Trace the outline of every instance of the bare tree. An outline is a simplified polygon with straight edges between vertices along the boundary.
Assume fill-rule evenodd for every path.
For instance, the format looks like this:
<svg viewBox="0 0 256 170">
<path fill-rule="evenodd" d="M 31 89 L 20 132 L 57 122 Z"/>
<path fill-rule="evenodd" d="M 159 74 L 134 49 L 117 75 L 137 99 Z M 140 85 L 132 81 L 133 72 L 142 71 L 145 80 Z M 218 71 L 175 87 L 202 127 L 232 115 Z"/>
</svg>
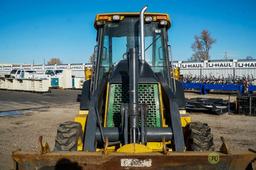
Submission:
<svg viewBox="0 0 256 170">
<path fill-rule="evenodd" d="M 244 59 L 248 60 L 252 60 L 255 59 L 251 56 L 248 56 Z"/>
<path fill-rule="evenodd" d="M 89 63 L 94 64 L 95 58 L 95 54 L 93 53 L 89 58 Z"/>
<path fill-rule="evenodd" d="M 216 41 L 216 40 L 212 38 L 208 30 L 204 30 L 200 33 L 202 34 L 199 36 L 196 35 L 194 38 L 195 38 L 195 40 L 191 47 L 192 48 L 194 52 L 190 60 L 195 61 L 209 60 L 210 59 L 209 52 L 212 46 Z"/>
<path fill-rule="evenodd" d="M 58 64 L 62 64 L 61 60 L 58 58 L 52 58 L 48 61 L 48 65 Z"/>
<path fill-rule="evenodd" d="M 89 64 L 90 62 L 93 66 L 94 65 L 96 64 L 97 56 L 97 49 L 95 49 L 93 53 L 90 55 L 89 60 Z"/>
</svg>

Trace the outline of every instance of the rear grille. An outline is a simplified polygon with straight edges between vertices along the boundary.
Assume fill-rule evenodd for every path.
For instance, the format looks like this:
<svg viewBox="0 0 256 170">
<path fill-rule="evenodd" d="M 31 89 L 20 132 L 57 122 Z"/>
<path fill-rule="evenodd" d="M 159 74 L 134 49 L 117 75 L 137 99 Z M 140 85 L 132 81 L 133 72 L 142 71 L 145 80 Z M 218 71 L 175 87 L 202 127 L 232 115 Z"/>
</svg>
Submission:
<svg viewBox="0 0 256 170">
<path fill-rule="evenodd" d="M 146 104 L 148 108 L 147 116 L 145 121 L 146 123 L 145 127 L 161 127 L 161 119 L 160 110 L 159 97 L 158 84 L 139 84 L 138 87 L 138 99 L 140 104 Z M 121 122 L 121 115 L 120 110 L 122 102 L 123 103 L 129 103 L 128 86 L 124 86 L 124 87 L 120 84 L 112 84 L 110 85 L 109 98 L 109 102 L 107 120 L 107 127 L 119 127 Z"/>
</svg>

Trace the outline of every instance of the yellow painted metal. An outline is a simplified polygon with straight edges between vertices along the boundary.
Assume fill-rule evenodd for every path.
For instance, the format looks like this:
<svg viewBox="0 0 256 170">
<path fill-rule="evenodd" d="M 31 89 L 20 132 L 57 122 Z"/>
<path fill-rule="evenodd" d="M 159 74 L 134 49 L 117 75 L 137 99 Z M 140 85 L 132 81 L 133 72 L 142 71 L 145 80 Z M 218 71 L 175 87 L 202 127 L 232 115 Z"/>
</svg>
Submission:
<svg viewBox="0 0 256 170">
<path fill-rule="evenodd" d="M 84 131 L 87 117 L 87 115 L 79 115 L 77 116 L 76 116 L 74 121 L 80 123 L 82 127 L 83 132 Z"/>
<path fill-rule="evenodd" d="M 85 79 L 87 80 L 91 79 L 92 75 L 92 68 L 88 67 L 86 67 L 84 73 L 85 71 Z"/>
<path fill-rule="evenodd" d="M 191 118 L 188 114 L 187 116 L 181 116 L 181 123 L 182 127 L 184 127 L 189 123 L 191 122 Z"/>
<path fill-rule="evenodd" d="M 109 148 L 108 146 L 106 150 L 102 148 L 96 148 L 96 152 L 102 152 L 107 151 L 107 153 L 111 153 L 116 152 L 116 146 L 109 146 Z"/>
<path fill-rule="evenodd" d="M 153 151 L 162 151 L 163 150 L 163 146 L 164 146 L 162 142 L 147 142 L 146 146 L 149 148 Z"/>
<path fill-rule="evenodd" d="M 153 150 L 148 147 L 144 145 L 140 144 L 133 143 L 131 144 L 127 144 L 121 147 L 117 150 L 117 152 L 122 153 L 148 153 L 153 152 L 151 151 Z"/>
<path fill-rule="evenodd" d="M 176 68 L 172 68 L 171 73 L 172 71 L 172 75 L 175 80 L 179 80 L 180 78 L 180 68 L 178 67 L 174 67 Z"/>
<path fill-rule="evenodd" d="M 80 110 L 78 115 L 76 116 L 74 121 L 79 123 L 81 124 L 83 133 L 84 133 L 85 129 L 86 122 L 88 113 L 88 110 Z M 83 142 L 82 142 L 83 140 L 79 138 L 77 146 L 77 151 L 82 151 L 83 149 Z"/>
<path fill-rule="evenodd" d="M 114 146 L 109 146 L 108 148 L 107 146 L 107 151 L 108 153 L 113 152 L 117 151 L 116 150 L 116 147 Z"/>
<path fill-rule="evenodd" d="M 114 15 L 118 15 L 120 16 L 120 20 L 123 20 L 125 17 L 130 16 L 139 16 L 140 13 L 136 12 L 122 12 L 118 13 L 105 13 L 97 14 L 96 17 L 95 22 L 100 21 L 107 21 L 111 22 L 112 20 L 112 16 Z M 153 20 L 153 21 L 157 21 L 166 20 L 168 23 L 168 27 L 170 27 L 171 23 L 169 15 L 165 13 L 145 13 L 145 16 L 151 16 Z"/>
<path fill-rule="evenodd" d="M 87 110 L 79 110 L 79 115 L 87 115 L 89 111 Z"/>
<path fill-rule="evenodd" d="M 124 16 L 137 16 L 141 13 L 137 12 L 118 12 L 116 13 L 101 13 L 96 15 L 96 21 L 98 21 L 99 20 L 101 16 L 111 16 L 115 15 Z M 170 21 L 170 18 L 168 14 L 166 13 L 149 13 L 147 12 L 143 15 L 148 16 L 166 16 L 167 20 Z"/>
<path fill-rule="evenodd" d="M 107 125 L 107 118 L 108 108 L 109 94 L 109 83 L 107 83 L 107 90 L 106 94 L 105 107 L 104 121 L 104 127 L 108 126 Z"/>
<path fill-rule="evenodd" d="M 115 15 L 109 14 L 104 15 L 106 14 L 101 14 L 96 16 L 96 21 L 111 21 L 114 19 L 112 17 Z M 123 20 L 125 17 L 126 16 L 120 15 L 119 14 L 120 19 L 118 20 Z"/>
<path fill-rule="evenodd" d="M 160 106 L 160 111 L 162 119 L 162 127 L 168 127 L 166 124 L 166 120 L 164 114 L 165 109 L 164 108 L 162 94 L 161 84 L 159 82 L 158 85 L 159 92 Z"/>
<path fill-rule="evenodd" d="M 189 123 L 192 121 L 191 118 L 191 116 L 187 113 L 185 109 L 181 109 L 183 110 L 179 110 L 180 115 L 181 119 L 181 123 L 182 127 L 184 127 Z"/>
<path fill-rule="evenodd" d="M 191 116 L 187 113 L 185 109 L 180 109 L 179 112 L 180 114 L 182 127 L 184 127 L 189 123 L 191 122 Z"/>
</svg>

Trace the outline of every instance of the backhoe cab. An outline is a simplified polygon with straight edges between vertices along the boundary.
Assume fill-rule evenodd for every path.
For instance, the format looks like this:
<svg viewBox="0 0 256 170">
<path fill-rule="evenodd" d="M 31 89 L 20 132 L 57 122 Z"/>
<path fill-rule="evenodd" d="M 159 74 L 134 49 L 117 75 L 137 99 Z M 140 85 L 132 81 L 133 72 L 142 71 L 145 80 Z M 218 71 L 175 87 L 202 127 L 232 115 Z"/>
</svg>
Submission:
<svg viewBox="0 0 256 170">
<path fill-rule="evenodd" d="M 198 122 L 191 122 L 191 119 L 184 109 L 185 103 L 184 93 L 181 84 L 170 75 L 168 40 L 167 32 L 171 25 L 168 14 L 150 13 L 144 13 L 148 7 L 144 7 L 140 13 L 125 13 L 97 14 L 94 26 L 97 30 L 97 44 L 95 48 L 95 58 L 91 79 L 85 81 L 80 99 L 80 111 L 75 120 L 63 123 L 58 127 L 54 152 L 40 154 L 34 153 L 14 152 L 13 156 L 18 169 L 49 168 L 73 165 L 82 169 L 125 169 L 133 168 L 166 169 L 170 168 L 187 169 L 245 169 L 255 157 L 255 153 L 248 151 L 230 153 L 223 140 L 222 152 L 213 152 L 213 138 L 209 125 Z"/>
</svg>

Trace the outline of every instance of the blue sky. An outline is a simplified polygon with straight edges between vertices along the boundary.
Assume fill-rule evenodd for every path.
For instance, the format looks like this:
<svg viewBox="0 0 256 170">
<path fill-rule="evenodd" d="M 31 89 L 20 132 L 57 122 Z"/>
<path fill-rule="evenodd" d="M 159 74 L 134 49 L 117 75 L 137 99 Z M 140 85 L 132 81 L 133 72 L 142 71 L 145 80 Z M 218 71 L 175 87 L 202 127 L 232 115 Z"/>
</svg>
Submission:
<svg viewBox="0 0 256 170">
<path fill-rule="evenodd" d="M 256 0 L 156 0 L 88 0 L 74 1 L 60 0 L 0 0 L 0 63 L 33 63 L 40 64 L 52 57 L 59 57 L 65 63 L 84 63 L 88 61 L 88 57 L 92 54 L 95 43 L 96 32 L 93 26 L 96 13 L 109 12 L 130 12 L 139 11 L 146 3 L 148 6 L 148 12 L 167 12 L 171 17 L 172 23 L 172 27 L 169 31 L 170 43 L 172 46 L 173 55 L 176 60 L 186 60 L 191 57 L 192 53 L 191 46 L 195 34 L 199 34 L 204 29 L 208 29 L 216 41 L 211 51 L 211 55 L 212 59 L 222 59 L 226 51 L 229 58 L 237 59 L 252 56 L 256 58 Z"/>
</svg>

